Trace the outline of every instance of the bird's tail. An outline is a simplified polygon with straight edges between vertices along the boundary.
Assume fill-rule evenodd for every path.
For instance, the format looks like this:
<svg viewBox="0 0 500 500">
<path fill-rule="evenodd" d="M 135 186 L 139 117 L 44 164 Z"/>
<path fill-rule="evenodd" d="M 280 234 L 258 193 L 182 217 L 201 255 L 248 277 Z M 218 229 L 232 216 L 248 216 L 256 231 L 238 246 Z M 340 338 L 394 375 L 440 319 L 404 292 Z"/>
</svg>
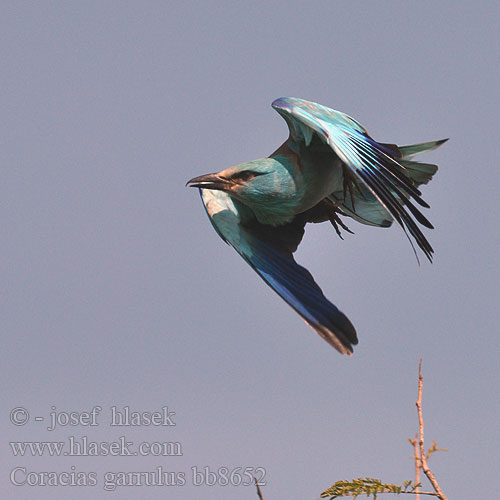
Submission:
<svg viewBox="0 0 500 500">
<path fill-rule="evenodd" d="M 417 186 L 428 183 L 431 179 L 438 169 L 437 165 L 418 162 L 409 159 L 416 155 L 434 150 L 449 139 L 443 139 L 445 140 L 434 141 L 398 147 L 402 157 L 397 161 L 406 168 L 405 175 L 409 177 Z"/>
<path fill-rule="evenodd" d="M 449 139 L 442 139 L 444 140 L 433 141 L 411 145 L 403 146 L 398 147 L 401 154 L 403 160 L 407 160 L 418 154 L 431 151 L 437 148 L 447 141 Z"/>
<path fill-rule="evenodd" d="M 400 164 L 405 167 L 404 174 L 412 180 L 415 185 L 419 186 L 422 184 L 427 184 L 431 179 L 438 169 L 438 166 L 434 164 L 429 164 L 406 160 L 399 160 Z"/>
</svg>

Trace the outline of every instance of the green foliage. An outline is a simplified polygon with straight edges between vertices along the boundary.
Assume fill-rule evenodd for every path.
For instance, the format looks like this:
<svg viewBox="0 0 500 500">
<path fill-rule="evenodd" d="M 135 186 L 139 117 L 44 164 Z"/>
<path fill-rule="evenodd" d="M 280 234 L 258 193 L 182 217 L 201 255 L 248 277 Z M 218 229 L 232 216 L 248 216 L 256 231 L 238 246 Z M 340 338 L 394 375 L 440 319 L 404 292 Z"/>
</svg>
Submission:
<svg viewBox="0 0 500 500">
<path fill-rule="evenodd" d="M 416 488 L 421 487 L 420 483 L 415 484 L 411 481 L 404 481 L 402 485 L 386 484 L 377 479 L 369 478 L 358 478 L 351 481 L 342 480 L 335 483 L 321 494 L 321 498 L 328 498 L 331 500 L 336 498 L 350 496 L 356 499 L 360 495 L 373 496 L 374 500 L 377 498 L 377 494 L 386 493 L 398 494 L 415 492 Z"/>
</svg>

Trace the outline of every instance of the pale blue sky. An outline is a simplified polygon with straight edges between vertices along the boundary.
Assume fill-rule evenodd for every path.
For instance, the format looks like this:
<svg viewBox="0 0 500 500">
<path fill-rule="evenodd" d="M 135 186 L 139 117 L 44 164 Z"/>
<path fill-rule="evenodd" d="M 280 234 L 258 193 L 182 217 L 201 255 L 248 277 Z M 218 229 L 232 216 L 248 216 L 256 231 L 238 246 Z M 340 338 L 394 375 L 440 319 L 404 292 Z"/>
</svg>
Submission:
<svg viewBox="0 0 500 500">
<path fill-rule="evenodd" d="M 431 464 L 449 498 L 494 498 L 492 487 L 499 475 L 499 310 L 498 115 L 499 8 L 497 2 L 10 2 L 2 2 L 0 19 L 1 85 L 1 154 L 2 398 L 2 497 L 8 499 L 257 499 L 254 487 L 192 486 L 191 467 L 265 467 L 265 500 L 314 499 L 336 479 L 369 476 L 397 482 L 413 477 L 412 451 L 406 439 L 416 432 L 415 396 L 418 358 L 423 357 L 426 439 L 450 450 L 433 457 Z M 436 230 L 426 232 L 436 251 L 435 263 L 418 266 L 404 234 L 396 228 L 381 230 L 350 223 L 355 233 L 341 241 L 326 224 L 309 227 L 296 259 L 311 271 L 326 294 L 355 323 L 360 340 L 353 357 L 341 357 L 300 320 L 212 230 L 196 190 L 183 188 L 189 178 L 270 154 L 287 136 L 286 124 L 269 105 L 278 96 L 295 96 L 320 102 L 357 118 L 377 140 L 402 144 L 451 137 L 445 147 L 422 158 L 439 164 L 441 170 L 423 191 Z M 97 441 L 181 441 L 183 457 L 13 457 L 7 441 L 65 441 L 71 434 Z M 103 474 L 108 471 L 152 471 L 160 465 L 166 470 L 186 473 L 186 486 L 163 488 L 122 487 L 112 493 L 103 490 Z M 21 465 L 29 471 L 95 471 L 99 484 L 88 488 L 11 486 L 8 474 Z M 115 404 L 146 412 L 166 406 L 176 413 L 176 427 L 109 428 L 109 408 Z M 99 426 L 47 430 L 34 416 L 48 416 L 52 406 L 62 411 L 89 411 L 96 405 L 104 407 Z M 17 428 L 8 421 L 11 408 L 27 408 L 33 420 Z"/>
</svg>

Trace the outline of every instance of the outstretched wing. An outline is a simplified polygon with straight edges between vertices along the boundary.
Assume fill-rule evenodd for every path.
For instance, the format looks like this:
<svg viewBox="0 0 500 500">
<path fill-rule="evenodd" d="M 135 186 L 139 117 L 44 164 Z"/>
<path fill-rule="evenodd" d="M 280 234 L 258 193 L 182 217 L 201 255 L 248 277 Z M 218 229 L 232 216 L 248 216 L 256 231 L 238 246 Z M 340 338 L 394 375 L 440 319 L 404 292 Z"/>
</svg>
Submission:
<svg viewBox="0 0 500 500">
<path fill-rule="evenodd" d="M 399 156 L 391 145 L 380 144 L 371 138 L 365 128 L 355 120 L 347 115 L 318 104 L 295 98 L 281 98 L 274 101 L 272 105 L 284 118 L 289 126 L 291 139 L 296 142 L 304 142 L 307 147 L 315 136 L 328 145 L 349 169 L 354 174 L 405 232 L 413 246 L 410 234 L 429 260 L 432 261 L 433 249 L 419 228 L 417 222 L 428 228 L 434 227 L 412 202 L 427 208 L 430 206 L 421 198 L 421 193 L 412 181 L 407 169 L 398 158 Z M 412 150 L 407 150 L 406 157 L 415 154 Z M 355 214 L 355 208 L 351 206 L 350 211 Z"/>
<path fill-rule="evenodd" d="M 248 210 L 224 192 L 205 189 L 200 189 L 202 199 L 211 222 L 217 232 L 226 243 L 230 244 L 276 293 L 282 297 L 320 336 L 341 353 L 352 354 L 352 345 L 358 343 L 355 329 L 347 317 L 327 299 L 308 271 L 296 263 L 292 255 L 302 238 L 307 217 L 302 215 L 297 216 L 292 222 L 283 226 L 273 227 L 260 224 Z"/>
</svg>

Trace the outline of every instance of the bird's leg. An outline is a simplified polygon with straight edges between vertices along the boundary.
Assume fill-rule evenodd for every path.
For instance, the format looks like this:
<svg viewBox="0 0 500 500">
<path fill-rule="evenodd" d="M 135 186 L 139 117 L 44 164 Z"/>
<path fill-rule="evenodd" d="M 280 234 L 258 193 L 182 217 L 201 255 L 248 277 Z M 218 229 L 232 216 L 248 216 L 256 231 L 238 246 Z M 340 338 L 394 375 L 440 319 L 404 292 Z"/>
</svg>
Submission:
<svg viewBox="0 0 500 500">
<path fill-rule="evenodd" d="M 354 190 L 354 186 L 356 188 L 362 198 L 364 198 L 359 181 L 356 177 L 345 164 L 342 165 L 343 171 L 343 181 L 344 199 L 346 199 L 347 191 L 349 192 L 350 197 L 353 211 L 355 211 Z"/>
</svg>

